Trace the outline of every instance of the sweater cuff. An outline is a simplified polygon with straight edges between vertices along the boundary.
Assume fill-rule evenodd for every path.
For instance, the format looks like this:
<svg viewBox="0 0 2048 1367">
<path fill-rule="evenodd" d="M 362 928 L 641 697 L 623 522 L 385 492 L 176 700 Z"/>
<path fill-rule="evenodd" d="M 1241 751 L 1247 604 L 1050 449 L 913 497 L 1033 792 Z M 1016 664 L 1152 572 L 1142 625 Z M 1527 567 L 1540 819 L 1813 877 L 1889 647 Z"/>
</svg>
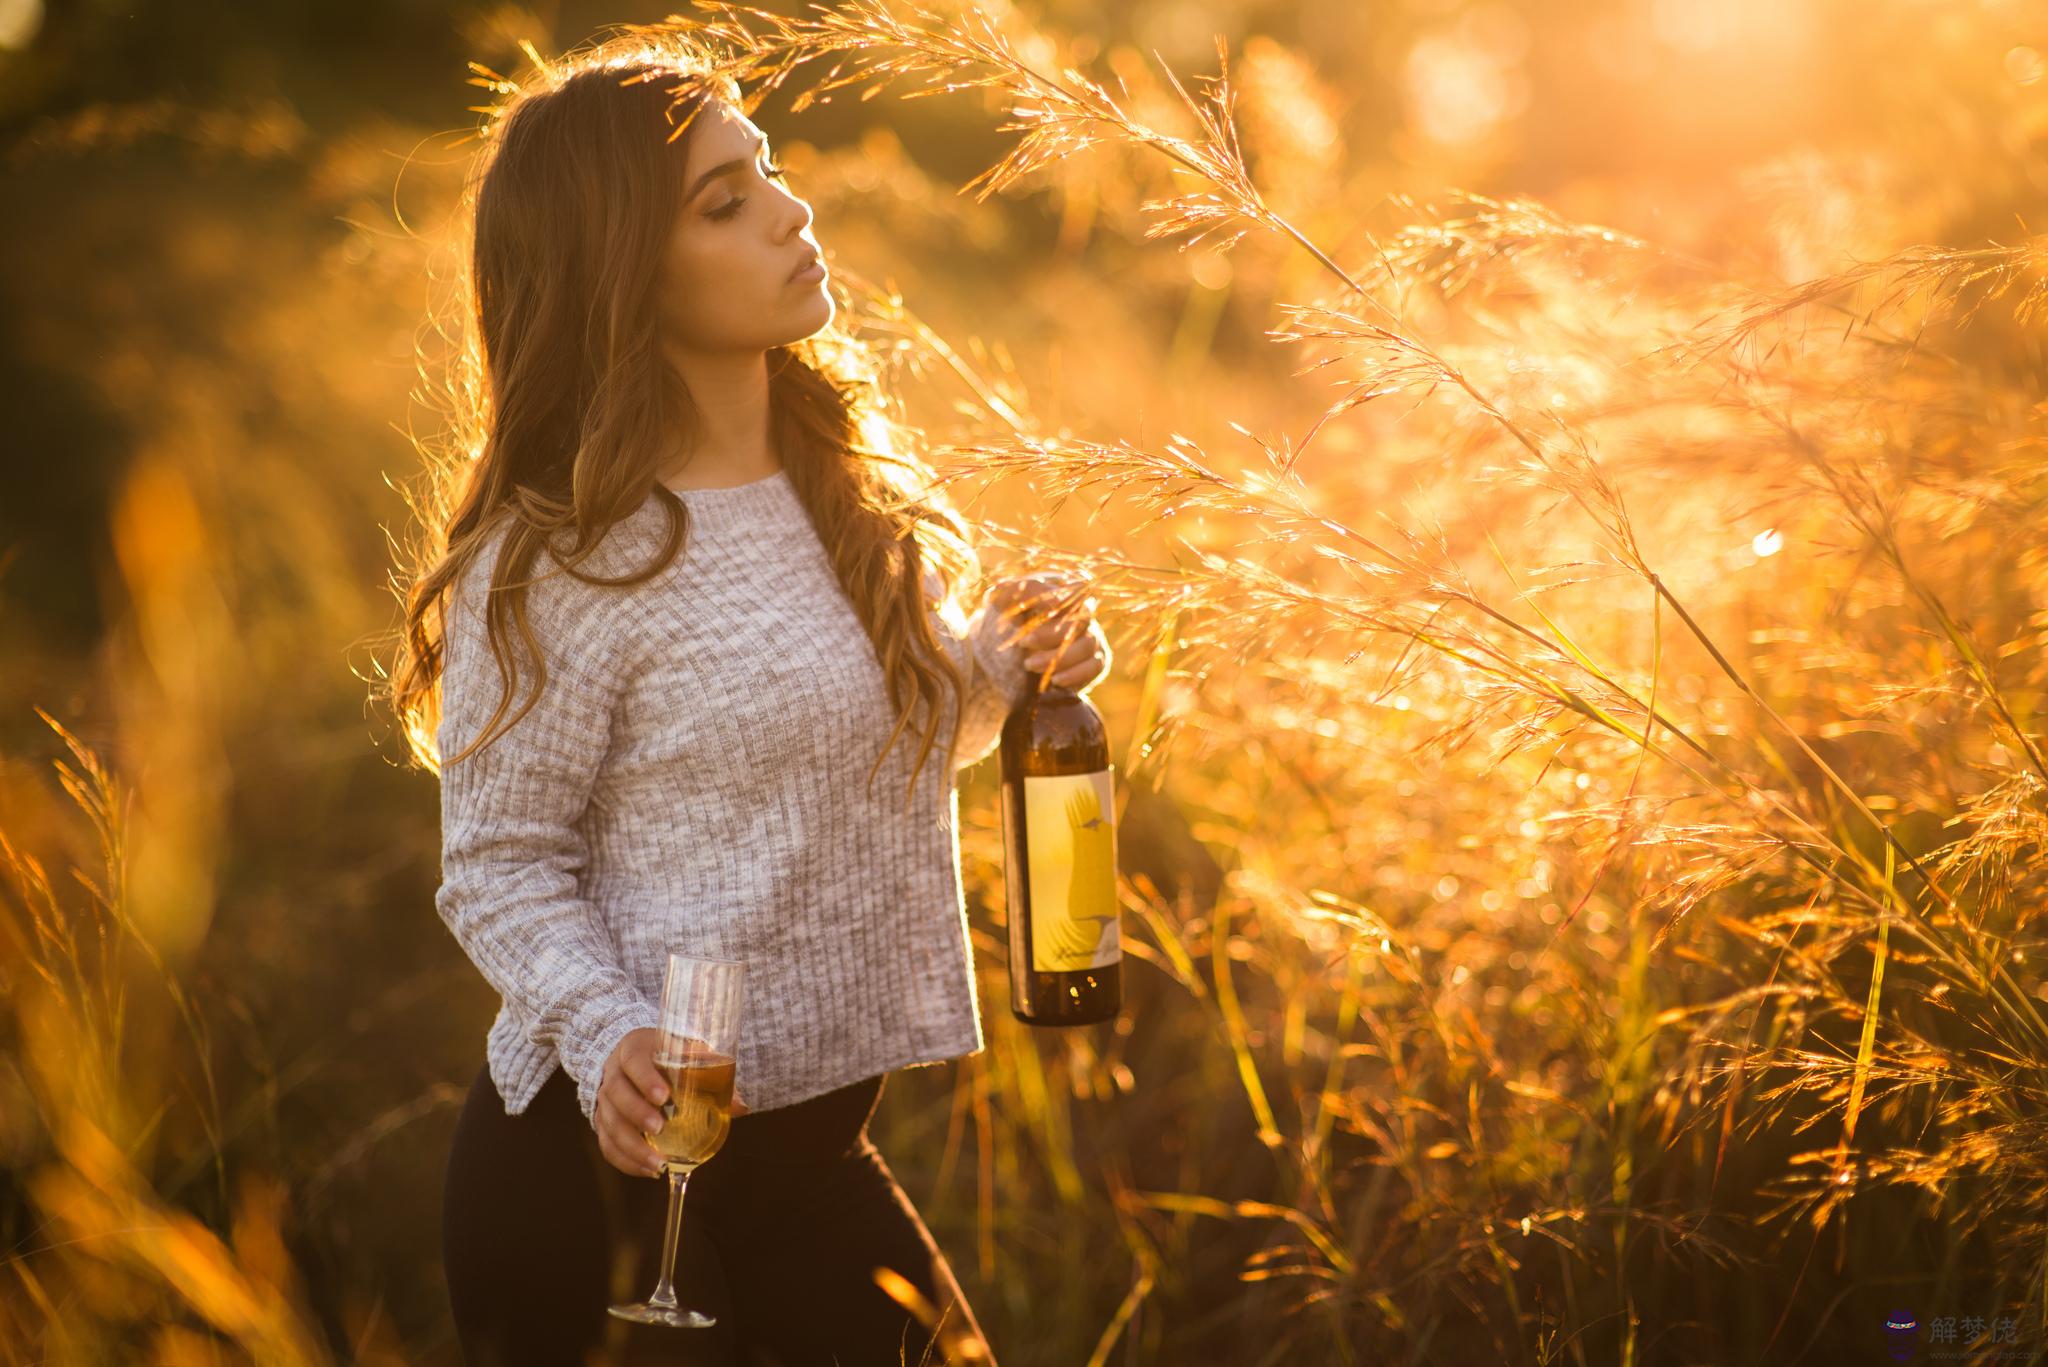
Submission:
<svg viewBox="0 0 2048 1367">
<path fill-rule="evenodd" d="M 1007 618 L 992 605 L 985 602 L 977 611 L 970 625 L 969 639 L 974 658 L 982 677 L 1002 700 L 1001 710 L 1005 715 L 1023 701 L 1028 688 L 1029 672 L 1024 665 L 1025 649 L 1021 642 L 1006 643 L 1018 630 L 1018 622 Z"/>
<path fill-rule="evenodd" d="M 590 1022 L 579 1022 L 558 1041 L 558 1053 L 562 1066 L 576 1083 L 579 1105 L 587 1121 L 594 1127 L 594 1109 L 604 1066 L 621 1040 L 634 1029 L 660 1027 L 660 1012 L 643 1000 L 636 998 L 629 1002 L 613 1005 Z"/>
</svg>

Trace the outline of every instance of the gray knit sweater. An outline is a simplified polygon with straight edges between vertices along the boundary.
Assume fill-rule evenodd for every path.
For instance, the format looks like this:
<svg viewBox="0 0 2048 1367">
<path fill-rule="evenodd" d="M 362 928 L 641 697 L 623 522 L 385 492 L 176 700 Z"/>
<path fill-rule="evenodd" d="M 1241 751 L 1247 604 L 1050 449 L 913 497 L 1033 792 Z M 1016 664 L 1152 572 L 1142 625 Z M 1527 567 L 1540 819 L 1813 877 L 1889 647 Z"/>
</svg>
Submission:
<svg viewBox="0 0 2048 1367">
<path fill-rule="evenodd" d="M 513 728 L 442 774 L 443 877 L 438 912 L 503 1003 L 487 1037 L 487 1066 L 509 1114 L 522 1113 L 559 1062 L 574 1081 L 585 1118 L 591 1117 L 603 1064 L 627 1031 L 657 1024 L 667 950 L 747 961 L 735 1083 L 753 1111 L 791 1105 L 867 1076 L 979 1052 L 983 1041 L 959 870 L 955 775 L 942 771 L 952 694 L 942 689 L 943 723 L 906 815 L 903 798 L 922 727 L 906 727 L 868 791 L 865 777 L 896 722 L 881 666 L 786 472 L 728 489 L 678 490 L 692 514 L 683 552 L 656 578 L 623 590 L 582 584 L 539 554 L 526 610 L 550 669 L 541 699 Z M 447 610 L 439 753 L 453 756 L 482 730 L 502 689 L 479 609 L 504 531 L 497 532 L 457 583 Z M 1023 653 L 996 612 L 934 612 L 935 632 L 971 682 L 957 762 L 963 766 L 989 754 L 1026 686 Z M 667 523 L 653 494 L 579 568 L 612 578 L 648 564 Z M 514 627 L 510 644 L 521 666 L 515 708 L 531 693 L 534 671 Z"/>
</svg>

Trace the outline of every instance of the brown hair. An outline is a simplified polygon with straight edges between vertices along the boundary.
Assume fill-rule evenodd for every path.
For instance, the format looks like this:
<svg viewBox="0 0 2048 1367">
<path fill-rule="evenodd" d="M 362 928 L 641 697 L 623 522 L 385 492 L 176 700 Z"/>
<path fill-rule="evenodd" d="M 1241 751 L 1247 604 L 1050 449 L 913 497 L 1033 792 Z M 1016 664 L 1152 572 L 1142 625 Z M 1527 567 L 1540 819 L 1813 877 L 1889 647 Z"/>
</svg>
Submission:
<svg viewBox="0 0 2048 1367">
<path fill-rule="evenodd" d="M 517 690 L 507 622 L 516 624 L 539 677 L 506 729 L 538 700 L 548 674 L 524 610 L 528 577 L 543 545 L 561 570 L 586 583 L 623 589 L 659 575 L 684 549 L 688 505 L 657 478 L 671 433 L 694 430 L 698 415 L 660 350 L 654 286 L 662 247 L 679 208 L 686 131 L 696 112 L 718 98 L 748 108 L 732 80 L 671 28 L 627 26 L 550 66 L 522 84 L 498 79 L 463 200 L 469 269 L 456 288 L 461 320 L 447 374 L 448 437 L 410 501 L 422 530 L 404 570 L 404 617 L 388 692 L 414 758 L 437 774 L 445 595 L 501 524 L 510 524 L 491 575 L 486 622 L 504 693 L 484 732 L 449 765 L 487 743 Z M 906 806 L 937 733 L 941 680 L 955 692 L 955 724 L 945 751 L 950 776 L 964 698 L 962 672 L 937 644 L 930 612 L 979 571 L 965 522 L 926 492 L 932 471 L 913 456 L 887 409 L 869 350 L 832 324 L 811 337 L 767 351 L 772 441 L 875 651 L 899 715 L 883 757 L 924 705 L 924 740 L 905 795 Z M 666 536 L 648 567 L 615 579 L 580 573 L 575 567 L 652 493 L 667 507 Z"/>
</svg>

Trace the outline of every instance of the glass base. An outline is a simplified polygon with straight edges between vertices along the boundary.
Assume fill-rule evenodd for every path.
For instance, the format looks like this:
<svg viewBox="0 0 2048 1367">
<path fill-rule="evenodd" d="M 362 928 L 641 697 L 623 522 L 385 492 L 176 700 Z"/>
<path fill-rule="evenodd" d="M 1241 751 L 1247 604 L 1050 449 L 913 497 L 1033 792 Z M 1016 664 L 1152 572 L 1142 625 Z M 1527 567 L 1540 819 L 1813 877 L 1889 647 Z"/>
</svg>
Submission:
<svg viewBox="0 0 2048 1367">
<path fill-rule="evenodd" d="M 685 1307 L 665 1306 L 649 1302 L 608 1306 L 609 1313 L 615 1317 L 638 1323 L 654 1324 L 679 1328 L 706 1328 L 716 1324 L 717 1320 L 713 1317 Z"/>
</svg>

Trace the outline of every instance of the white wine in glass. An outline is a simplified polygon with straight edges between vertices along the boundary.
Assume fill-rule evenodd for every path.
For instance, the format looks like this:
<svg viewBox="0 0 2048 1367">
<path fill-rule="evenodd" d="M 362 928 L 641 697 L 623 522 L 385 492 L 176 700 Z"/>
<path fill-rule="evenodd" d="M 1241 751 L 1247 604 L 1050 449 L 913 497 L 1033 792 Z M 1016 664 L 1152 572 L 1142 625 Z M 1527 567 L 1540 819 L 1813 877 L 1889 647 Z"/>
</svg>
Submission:
<svg viewBox="0 0 2048 1367">
<path fill-rule="evenodd" d="M 662 1107 L 663 1128 L 648 1137 L 662 1157 L 665 1171 L 692 1171 L 716 1153 L 728 1134 L 734 1084 L 735 1060 L 701 1049 L 655 1059 L 670 1095 Z"/>
<path fill-rule="evenodd" d="M 672 1282 L 684 1192 L 689 1176 L 720 1149 L 728 1135 L 735 1076 L 735 1062 L 745 963 L 669 953 L 666 969 L 656 1061 L 668 1088 L 662 1130 L 646 1136 L 661 1156 L 670 1187 L 661 1271 L 657 1285 L 646 1301 L 609 1306 L 610 1315 L 636 1322 L 687 1328 L 710 1327 L 716 1317 L 679 1305 Z"/>
</svg>

